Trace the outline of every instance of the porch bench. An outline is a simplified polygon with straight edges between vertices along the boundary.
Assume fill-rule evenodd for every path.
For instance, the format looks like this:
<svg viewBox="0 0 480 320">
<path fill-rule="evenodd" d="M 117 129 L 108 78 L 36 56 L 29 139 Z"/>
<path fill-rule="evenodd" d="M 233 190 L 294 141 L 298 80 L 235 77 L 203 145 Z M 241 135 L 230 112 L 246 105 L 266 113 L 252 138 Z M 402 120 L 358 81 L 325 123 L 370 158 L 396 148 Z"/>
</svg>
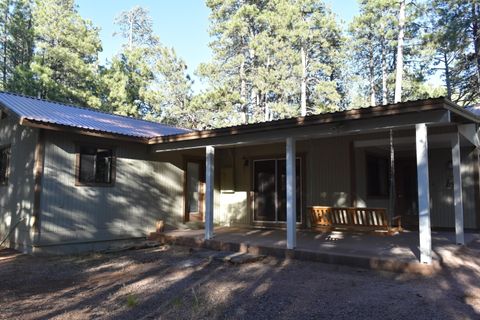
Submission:
<svg viewBox="0 0 480 320">
<path fill-rule="evenodd" d="M 389 233 L 402 230 L 401 221 L 401 217 L 397 216 L 392 219 L 397 222 L 397 226 L 392 228 L 388 219 L 385 208 L 367 208 L 345 207 L 313 206 L 309 208 L 310 210 L 310 220 L 313 228 L 324 229 L 341 229 L 361 231 L 385 231 Z"/>
</svg>

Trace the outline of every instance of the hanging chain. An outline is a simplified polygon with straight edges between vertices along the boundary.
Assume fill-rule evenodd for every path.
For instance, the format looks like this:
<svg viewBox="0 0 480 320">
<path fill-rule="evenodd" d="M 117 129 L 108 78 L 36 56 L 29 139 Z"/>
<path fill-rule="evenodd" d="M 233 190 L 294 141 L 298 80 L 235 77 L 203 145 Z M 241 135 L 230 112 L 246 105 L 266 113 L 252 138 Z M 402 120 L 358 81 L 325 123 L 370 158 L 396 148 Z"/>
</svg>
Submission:
<svg viewBox="0 0 480 320">
<path fill-rule="evenodd" d="M 395 209 L 395 205 L 396 201 L 395 196 L 396 198 L 395 189 L 395 154 L 393 138 L 393 131 L 394 130 L 390 129 L 390 205 L 389 203 L 390 211 L 390 221 L 394 216 L 393 212 Z"/>
</svg>

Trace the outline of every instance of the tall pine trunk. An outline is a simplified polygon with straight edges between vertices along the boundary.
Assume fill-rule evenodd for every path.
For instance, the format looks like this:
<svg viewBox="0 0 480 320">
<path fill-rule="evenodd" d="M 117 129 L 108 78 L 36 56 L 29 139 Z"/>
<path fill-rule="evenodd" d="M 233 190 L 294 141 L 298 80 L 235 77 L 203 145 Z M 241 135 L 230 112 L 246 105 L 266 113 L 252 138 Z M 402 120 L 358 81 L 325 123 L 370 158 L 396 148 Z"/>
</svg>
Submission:
<svg viewBox="0 0 480 320">
<path fill-rule="evenodd" d="M 302 45 L 301 52 L 302 73 L 301 82 L 301 116 L 306 116 L 307 112 L 307 64 L 306 51 L 304 47 Z"/>
<path fill-rule="evenodd" d="M 474 48 L 476 68 L 477 72 L 477 87 L 480 92 L 480 31 L 479 20 L 478 22 L 479 16 L 479 4 L 474 2 L 473 4 L 472 2 L 472 32 Z"/>
<path fill-rule="evenodd" d="M 133 47 L 133 30 L 134 18 L 133 13 L 130 13 L 129 20 L 130 25 L 129 28 L 129 40 L 128 38 L 129 46 L 130 51 Z"/>
<path fill-rule="evenodd" d="M 388 104 L 387 89 L 387 68 L 386 59 L 385 48 L 384 39 L 382 40 L 381 53 L 381 59 L 382 79 L 382 104 L 384 105 Z"/>
<path fill-rule="evenodd" d="M 369 67 L 369 73 L 370 93 L 370 103 L 372 106 L 376 105 L 376 98 L 375 85 L 375 81 L 374 76 L 375 78 L 374 67 L 374 50 L 372 46 L 370 48 Z"/>
<path fill-rule="evenodd" d="M 2 75 L 3 89 L 5 90 L 7 86 L 7 56 L 8 36 L 9 10 L 10 4 L 8 0 L 7 0 L 5 4 L 4 19 L 3 43 L 3 58 Z"/>
<path fill-rule="evenodd" d="M 403 69 L 403 54 L 405 23 L 405 11 L 406 1 L 402 0 L 400 2 L 400 6 L 398 20 L 398 42 L 397 46 L 396 67 L 395 90 L 394 102 L 396 103 L 401 102 L 402 98 L 402 91 Z"/>
<path fill-rule="evenodd" d="M 245 59 L 241 62 L 240 69 L 240 82 L 241 80 L 240 89 L 240 94 L 242 102 L 242 121 L 244 124 L 248 124 L 249 120 L 248 115 L 248 105 L 246 89 L 246 85 L 245 66 Z"/>
<path fill-rule="evenodd" d="M 447 91 L 447 97 L 450 101 L 452 97 L 451 79 L 449 61 L 448 56 L 446 52 L 443 53 L 445 76 L 445 83 Z"/>
</svg>

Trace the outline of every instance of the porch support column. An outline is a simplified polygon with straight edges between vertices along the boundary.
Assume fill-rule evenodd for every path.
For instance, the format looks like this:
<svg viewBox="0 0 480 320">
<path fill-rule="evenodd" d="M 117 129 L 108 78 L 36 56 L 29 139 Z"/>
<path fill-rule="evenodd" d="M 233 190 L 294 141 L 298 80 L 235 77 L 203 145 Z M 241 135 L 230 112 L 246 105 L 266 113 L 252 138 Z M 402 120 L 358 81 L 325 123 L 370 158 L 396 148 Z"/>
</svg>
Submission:
<svg viewBox="0 0 480 320">
<path fill-rule="evenodd" d="M 206 179 L 205 202 L 205 240 L 213 239 L 213 223 L 214 201 L 214 146 L 206 146 Z"/>
<path fill-rule="evenodd" d="M 456 243 L 460 245 L 465 245 L 464 234 L 464 212 L 463 203 L 462 188 L 461 165 L 460 136 L 458 132 L 452 137 L 452 161 L 454 189 L 454 197 L 455 219 L 455 223 Z"/>
<path fill-rule="evenodd" d="M 418 197 L 419 223 L 420 263 L 430 264 L 432 251 L 431 238 L 430 208 L 429 181 L 428 158 L 428 150 L 427 129 L 426 124 L 416 124 L 416 149 L 417 171 Z"/>
<path fill-rule="evenodd" d="M 287 226 L 287 249 L 294 249 L 296 246 L 296 143 L 294 138 L 290 137 L 286 139 L 286 192 Z"/>
</svg>

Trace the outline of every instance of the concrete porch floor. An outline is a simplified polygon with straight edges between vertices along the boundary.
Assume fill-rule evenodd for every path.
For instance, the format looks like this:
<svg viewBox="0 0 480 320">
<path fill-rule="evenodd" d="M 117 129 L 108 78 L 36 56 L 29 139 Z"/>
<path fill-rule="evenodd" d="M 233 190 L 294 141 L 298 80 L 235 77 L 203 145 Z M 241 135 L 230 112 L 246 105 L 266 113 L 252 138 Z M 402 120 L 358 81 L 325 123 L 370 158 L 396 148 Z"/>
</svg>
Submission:
<svg viewBox="0 0 480 320">
<path fill-rule="evenodd" d="M 160 234 L 154 234 L 151 238 L 167 243 L 220 250 L 239 252 L 244 252 L 307 260 L 400 272 L 411 272 L 428 274 L 440 269 L 443 260 L 453 255 L 462 247 L 455 244 L 455 234 L 451 232 L 442 232 L 432 231 L 433 265 L 424 265 L 419 263 L 419 236 L 417 231 L 406 231 L 393 235 L 354 233 L 350 231 L 333 231 L 329 232 L 297 231 L 297 247 L 293 250 L 286 250 L 286 230 L 225 227 L 215 227 L 213 240 L 204 241 L 204 229 L 192 230 L 188 229 L 167 231 Z M 476 233 L 465 233 L 466 246 L 478 246 L 480 242 L 480 235 Z"/>
</svg>

